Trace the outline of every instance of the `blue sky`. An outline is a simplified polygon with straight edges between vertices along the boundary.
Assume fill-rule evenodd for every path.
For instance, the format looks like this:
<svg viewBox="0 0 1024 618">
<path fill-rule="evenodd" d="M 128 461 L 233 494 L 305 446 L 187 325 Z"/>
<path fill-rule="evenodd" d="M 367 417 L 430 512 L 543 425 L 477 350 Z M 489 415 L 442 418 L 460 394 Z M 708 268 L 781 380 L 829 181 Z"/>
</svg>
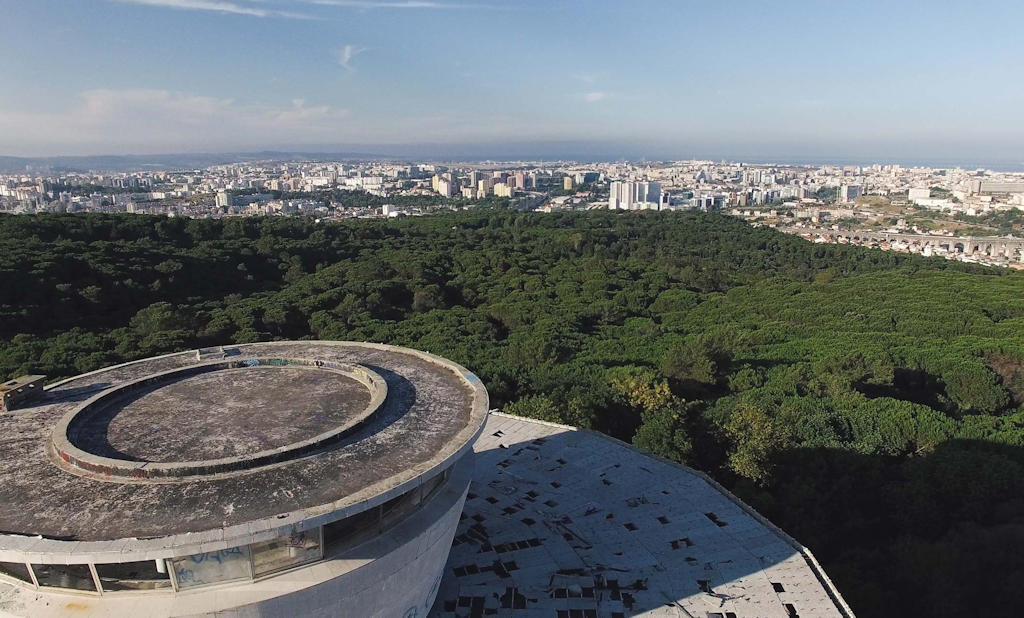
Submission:
<svg viewBox="0 0 1024 618">
<path fill-rule="evenodd" d="M 267 149 L 436 151 L 553 152 L 560 149 L 626 156 L 941 157 L 1024 161 L 1024 2 L 769 2 L 658 0 L 434 0 L 0 0 L 0 155 L 201 152 Z"/>
</svg>

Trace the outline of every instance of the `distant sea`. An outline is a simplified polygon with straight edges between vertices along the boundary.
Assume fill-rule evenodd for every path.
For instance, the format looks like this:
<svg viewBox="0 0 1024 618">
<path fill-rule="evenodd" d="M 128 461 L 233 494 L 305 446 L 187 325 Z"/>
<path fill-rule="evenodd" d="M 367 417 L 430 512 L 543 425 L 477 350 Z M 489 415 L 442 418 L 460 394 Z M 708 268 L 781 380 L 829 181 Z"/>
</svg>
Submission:
<svg viewBox="0 0 1024 618">
<path fill-rule="evenodd" d="M 722 161 L 765 165 L 808 166 L 834 165 L 843 166 L 862 166 L 896 164 L 906 167 L 985 169 L 1002 172 L 1024 172 L 1024 161 L 979 157 L 944 157 L 920 158 L 904 157 L 880 158 L 807 154 L 790 156 L 700 152 L 671 152 L 666 150 L 602 145 L 573 144 L 566 145 L 514 147 L 402 146 L 370 146 L 348 151 L 278 151 L 136 155 L 25 157 L 0 156 L 0 173 L 34 171 L 88 171 L 121 172 L 142 170 L 195 169 L 216 165 L 264 160 L 385 160 L 414 162 L 550 162 L 569 161 L 592 163 L 697 160 Z"/>
<path fill-rule="evenodd" d="M 975 159 L 969 158 L 875 158 L 828 156 L 740 156 L 725 154 L 709 154 L 697 153 L 692 154 L 669 156 L 625 157 L 574 155 L 569 154 L 556 156 L 548 155 L 505 157 L 493 157 L 494 161 L 530 160 L 545 161 L 573 160 L 585 163 L 607 163 L 621 160 L 637 162 L 648 161 L 701 160 L 759 165 L 801 166 L 844 166 L 899 165 L 903 167 L 924 167 L 936 169 L 947 169 L 960 168 L 966 170 L 984 169 L 1000 172 L 1017 172 L 1024 173 L 1024 161 Z"/>
<path fill-rule="evenodd" d="M 860 158 L 828 157 L 817 159 L 813 159 L 806 157 L 746 157 L 740 158 L 726 157 L 725 160 L 738 161 L 755 164 L 803 165 L 818 166 L 826 165 L 847 166 L 870 166 L 875 164 L 886 165 L 899 165 L 903 167 L 925 167 L 937 169 L 950 169 L 958 167 L 965 170 L 984 169 L 1002 172 L 1024 172 L 1024 161 L 1015 162 L 1011 161 L 989 161 L 974 159 L 935 158 L 913 159 L 877 159 L 873 160 Z M 711 160 L 722 160 L 718 158 L 707 158 Z"/>
<path fill-rule="evenodd" d="M 584 163 L 610 163 L 618 161 L 643 162 L 658 162 L 688 160 L 721 161 L 759 165 L 806 166 L 820 166 L 827 165 L 844 166 L 899 165 L 903 167 L 926 167 L 936 169 L 947 169 L 960 168 L 966 170 L 984 169 L 1000 172 L 1024 172 L 1024 161 L 962 157 L 928 158 L 881 157 L 877 158 L 832 156 L 779 156 L 694 153 L 668 154 L 638 154 L 632 151 L 621 154 L 595 154 L 584 151 L 549 152 L 504 154 L 481 152 L 453 153 L 440 156 L 427 156 L 420 159 L 424 161 L 480 161 L 509 162 L 544 161 L 548 162 L 573 161 Z M 407 155 L 401 158 L 414 159 Z"/>
</svg>

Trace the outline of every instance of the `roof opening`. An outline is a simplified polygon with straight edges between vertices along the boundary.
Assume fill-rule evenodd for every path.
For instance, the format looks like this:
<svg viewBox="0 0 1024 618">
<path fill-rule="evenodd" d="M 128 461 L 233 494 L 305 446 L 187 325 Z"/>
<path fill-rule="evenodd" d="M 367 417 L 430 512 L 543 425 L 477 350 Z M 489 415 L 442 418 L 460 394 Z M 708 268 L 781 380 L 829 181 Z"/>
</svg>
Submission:
<svg viewBox="0 0 1024 618">
<path fill-rule="evenodd" d="M 727 523 L 719 520 L 717 515 L 713 512 L 705 513 L 705 516 L 719 527 L 726 527 Z"/>
</svg>

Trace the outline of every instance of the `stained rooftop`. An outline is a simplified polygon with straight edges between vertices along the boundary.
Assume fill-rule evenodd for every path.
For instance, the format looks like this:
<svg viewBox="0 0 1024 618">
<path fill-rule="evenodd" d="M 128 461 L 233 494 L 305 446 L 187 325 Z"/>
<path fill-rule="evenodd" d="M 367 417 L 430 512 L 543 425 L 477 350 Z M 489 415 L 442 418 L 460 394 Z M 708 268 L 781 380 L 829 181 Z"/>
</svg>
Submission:
<svg viewBox="0 0 1024 618">
<path fill-rule="evenodd" d="M 339 425 L 369 404 L 370 392 L 352 378 L 299 367 L 274 368 L 256 366 L 201 374 L 169 383 L 150 386 L 129 401 L 120 401 L 109 407 L 109 413 L 99 415 L 81 441 L 93 452 L 139 460 L 163 462 L 238 456 L 284 445 L 317 436 L 326 427 Z"/>
<path fill-rule="evenodd" d="M 49 390 L 43 399 L 0 418 L 0 505 L 0 532 L 81 542 L 191 534 L 307 511 L 319 513 L 356 504 L 417 478 L 468 447 L 486 413 L 486 394 L 475 377 L 445 360 L 399 348 L 324 342 L 287 342 L 239 345 L 236 361 L 259 357 L 315 360 L 330 364 L 360 364 L 379 375 L 387 384 L 387 400 L 365 423 L 343 439 L 295 459 L 239 473 L 156 483 L 98 479 L 59 467 L 47 450 L 52 429 L 63 417 L 99 393 L 143 377 L 198 364 L 195 351 L 140 361 L 73 378 Z M 89 420 L 76 445 L 92 453 L 135 461 L 169 461 L 234 456 L 302 440 L 331 425 L 344 422 L 368 404 L 369 392 L 355 380 L 305 367 L 246 367 L 159 382 L 115 400 Z M 12 538 L 0 537 L 0 550 Z"/>
<path fill-rule="evenodd" d="M 493 413 L 473 448 L 477 452 L 476 471 L 431 616 L 441 618 L 495 616 L 543 616 L 549 618 L 623 618 L 636 615 L 701 618 L 803 618 L 853 616 L 809 552 L 708 479 L 692 470 L 649 456 L 629 446 L 594 433 Z"/>
</svg>

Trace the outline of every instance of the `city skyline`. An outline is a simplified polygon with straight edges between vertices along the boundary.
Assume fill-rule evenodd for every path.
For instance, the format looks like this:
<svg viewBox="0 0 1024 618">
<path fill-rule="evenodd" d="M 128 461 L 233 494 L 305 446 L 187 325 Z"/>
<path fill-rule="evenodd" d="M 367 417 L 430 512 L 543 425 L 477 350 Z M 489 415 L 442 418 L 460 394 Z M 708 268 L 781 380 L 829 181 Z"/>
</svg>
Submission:
<svg viewBox="0 0 1024 618">
<path fill-rule="evenodd" d="M 1023 8 L 1008 3 L 941 7 L 916 3 L 895 7 L 872 2 L 833 6 L 764 5 L 751 3 L 711 6 L 656 2 L 620 3 L 465 2 L 336 0 L 98 0 L 70 4 L 47 0 L 27 4 L 3 0 L 0 50 L 10 59 L 0 97 L 0 154 L 14 156 L 189 153 L 271 149 L 333 151 L 364 148 L 390 155 L 483 156 L 716 157 L 804 160 L 947 160 L 952 163 L 1022 165 L 1023 52 L 1009 43 Z"/>
</svg>

